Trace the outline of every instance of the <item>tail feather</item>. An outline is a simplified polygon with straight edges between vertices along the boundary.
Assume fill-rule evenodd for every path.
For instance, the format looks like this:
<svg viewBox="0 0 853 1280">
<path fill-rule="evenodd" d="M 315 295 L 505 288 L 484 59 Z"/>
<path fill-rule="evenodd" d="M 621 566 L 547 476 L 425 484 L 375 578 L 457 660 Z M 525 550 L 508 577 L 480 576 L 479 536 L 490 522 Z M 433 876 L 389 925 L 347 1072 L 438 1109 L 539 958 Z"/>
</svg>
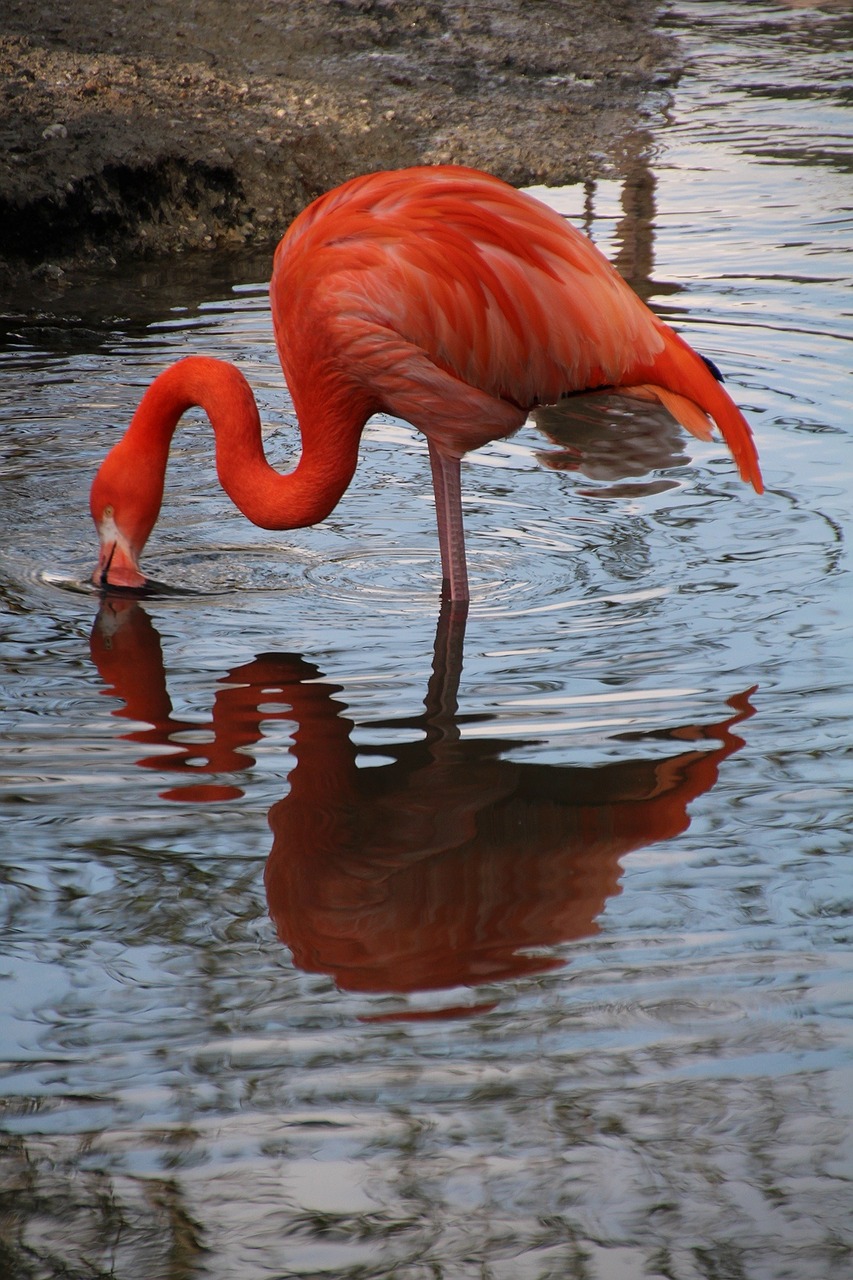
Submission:
<svg viewBox="0 0 853 1280">
<path fill-rule="evenodd" d="M 688 344 L 665 326 L 661 326 L 666 339 L 665 348 L 635 387 L 625 388 L 631 392 L 659 400 L 687 431 L 703 440 L 710 440 L 712 422 L 717 426 L 733 456 L 742 479 L 751 484 L 757 493 L 763 493 L 763 484 L 757 452 L 750 427 L 743 415 L 707 364 Z"/>
</svg>

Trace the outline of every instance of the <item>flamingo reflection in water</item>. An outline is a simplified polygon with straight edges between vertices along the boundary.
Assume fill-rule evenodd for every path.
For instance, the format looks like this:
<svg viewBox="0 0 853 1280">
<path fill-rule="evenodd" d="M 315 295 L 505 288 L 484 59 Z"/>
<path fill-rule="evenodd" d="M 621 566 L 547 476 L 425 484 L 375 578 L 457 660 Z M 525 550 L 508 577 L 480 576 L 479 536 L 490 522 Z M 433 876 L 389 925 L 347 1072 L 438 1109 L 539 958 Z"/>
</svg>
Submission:
<svg viewBox="0 0 853 1280">
<path fill-rule="evenodd" d="M 621 860 L 632 851 L 679 835 L 689 826 L 688 804 L 714 786 L 721 763 L 744 744 L 733 728 L 753 714 L 749 690 L 730 699 L 732 715 L 709 724 L 678 726 L 648 735 L 680 745 L 670 757 L 637 754 L 641 734 L 624 761 L 582 767 L 520 762 L 506 755 L 519 742 L 464 734 L 465 718 L 456 711 L 464 632 L 464 611 L 446 603 L 439 618 L 433 669 L 421 715 L 374 725 L 409 739 L 375 747 L 355 744 L 340 687 L 326 682 L 316 665 L 295 654 L 267 653 L 229 671 L 215 697 L 207 744 L 180 744 L 175 735 L 201 727 L 173 717 L 158 634 L 146 612 L 134 600 L 106 600 L 91 635 L 91 652 L 108 693 L 125 703 L 115 714 L 151 725 L 122 736 L 149 746 L 172 745 L 174 755 L 153 754 L 136 761 L 142 767 L 181 774 L 188 781 L 162 794 L 178 801 L 224 800 L 242 794 L 240 787 L 199 781 L 206 774 L 248 770 L 254 762 L 247 750 L 263 738 L 263 723 L 279 719 L 295 724 L 288 792 L 268 813 L 274 842 L 264 871 L 269 910 L 279 935 L 302 970 L 326 974 L 346 991 L 407 993 L 476 985 L 560 967 L 554 947 L 595 934 L 608 898 L 620 892 Z M 356 760 L 373 753 L 387 762 L 364 768 Z"/>
</svg>

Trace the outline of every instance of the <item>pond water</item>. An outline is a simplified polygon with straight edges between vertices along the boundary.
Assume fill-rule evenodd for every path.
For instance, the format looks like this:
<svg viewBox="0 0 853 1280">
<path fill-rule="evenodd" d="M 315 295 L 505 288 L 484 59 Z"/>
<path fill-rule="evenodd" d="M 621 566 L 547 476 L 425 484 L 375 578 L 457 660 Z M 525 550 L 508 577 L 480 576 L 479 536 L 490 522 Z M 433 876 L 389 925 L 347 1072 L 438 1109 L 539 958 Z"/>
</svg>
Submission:
<svg viewBox="0 0 853 1280">
<path fill-rule="evenodd" d="M 424 443 L 405 423 L 373 420 L 351 492 L 321 528 L 275 535 L 248 526 L 217 489 L 207 424 L 191 415 L 177 434 L 163 515 L 145 559 L 151 573 L 197 594 L 107 603 L 62 588 L 94 563 L 86 494 L 92 473 L 155 372 L 179 354 L 202 351 L 237 361 L 258 395 L 270 458 L 285 469 L 298 440 L 270 333 L 263 264 L 140 272 L 125 295 L 74 295 L 74 312 L 7 318 L 3 354 L 3 644 L 0 1004 L 4 1115 L 0 1151 L 0 1270 L 12 1277 L 225 1278 L 315 1277 L 828 1280 L 853 1274 L 852 1047 L 853 602 L 851 595 L 851 73 L 853 24 L 848 5 L 674 3 L 666 16 L 693 58 L 664 126 L 640 141 L 630 181 L 543 194 L 585 226 L 655 308 L 719 365 L 756 431 L 768 492 L 760 498 L 739 482 L 724 448 L 688 439 L 647 408 L 574 406 L 468 458 L 463 481 L 474 599 L 466 620 L 439 608 L 438 557 Z"/>
</svg>

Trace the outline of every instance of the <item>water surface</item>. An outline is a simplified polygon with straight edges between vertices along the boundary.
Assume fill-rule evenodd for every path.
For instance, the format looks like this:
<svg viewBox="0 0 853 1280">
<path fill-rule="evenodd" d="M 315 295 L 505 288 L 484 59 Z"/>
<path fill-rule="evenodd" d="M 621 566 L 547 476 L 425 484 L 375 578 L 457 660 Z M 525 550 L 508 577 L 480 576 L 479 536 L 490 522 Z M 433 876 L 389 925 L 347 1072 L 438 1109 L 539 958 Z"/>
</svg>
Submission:
<svg viewBox="0 0 853 1280">
<path fill-rule="evenodd" d="M 2 965 L 2 1265 L 14 1276 L 512 1278 L 834 1280 L 851 1272 L 851 697 L 850 78 L 853 25 L 845 6 L 676 3 L 667 16 L 693 58 L 664 127 L 638 146 L 630 181 L 542 194 L 588 229 L 653 306 L 720 366 L 756 431 L 768 491 L 761 499 L 739 482 L 724 447 L 689 440 L 646 406 L 562 409 L 470 458 L 463 471 L 473 598 L 467 620 L 442 610 L 425 444 L 403 422 L 372 420 L 352 490 L 321 528 L 275 535 L 248 526 L 217 489 L 206 422 L 192 415 L 177 434 L 164 511 L 145 560 L 153 575 L 196 594 L 109 603 L 61 587 L 90 570 L 95 550 L 85 502 L 92 472 L 162 364 L 195 350 L 236 360 L 258 395 L 270 458 L 284 468 L 297 447 L 293 415 L 275 358 L 262 273 L 184 281 L 154 271 L 99 315 L 93 302 L 5 320 L 3 439 Z"/>
</svg>

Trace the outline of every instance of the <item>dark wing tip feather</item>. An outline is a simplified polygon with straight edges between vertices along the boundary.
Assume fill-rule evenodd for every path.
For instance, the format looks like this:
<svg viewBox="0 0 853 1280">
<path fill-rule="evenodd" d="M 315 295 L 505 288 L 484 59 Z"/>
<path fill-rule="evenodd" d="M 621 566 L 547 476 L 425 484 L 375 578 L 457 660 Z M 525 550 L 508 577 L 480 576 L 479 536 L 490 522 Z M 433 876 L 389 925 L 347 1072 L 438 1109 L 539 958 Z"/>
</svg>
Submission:
<svg viewBox="0 0 853 1280">
<path fill-rule="evenodd" d="M 711 373 L 718 382 L 723 383 L 725 382 L 724 376 L 717 365 L 709 358 L 703 355 L 700 356 L 700 357 Z"/>
</svg>

